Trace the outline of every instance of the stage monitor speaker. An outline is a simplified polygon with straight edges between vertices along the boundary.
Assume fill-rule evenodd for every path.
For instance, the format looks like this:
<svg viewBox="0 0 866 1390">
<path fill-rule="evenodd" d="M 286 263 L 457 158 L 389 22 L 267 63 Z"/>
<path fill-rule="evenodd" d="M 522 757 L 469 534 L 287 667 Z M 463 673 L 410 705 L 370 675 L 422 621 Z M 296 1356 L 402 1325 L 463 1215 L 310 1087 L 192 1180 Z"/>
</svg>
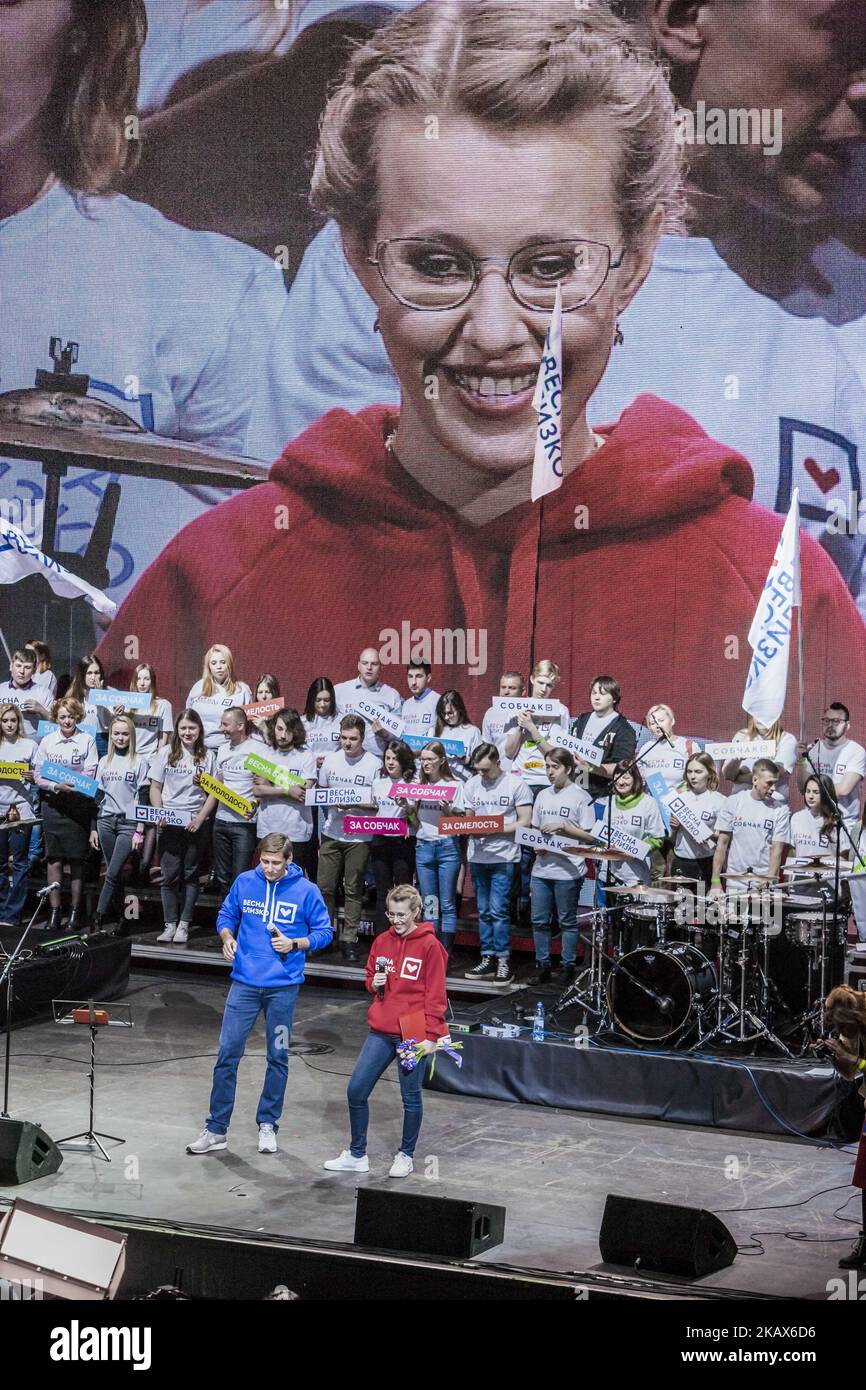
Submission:
<svg viewBox="0 0 866 1390">
<path fill-rule="evenodd" d="M 63 1156 L 57 1146 L 37 1124 L 27 1121 L 0 1118 L 0 1187 L 22 1184 L 56 1172 L 61 1165 Z"/>
<path fill-rule="evenodd" d="M 695 1278 L 699 1278 L 732 1265 L 737 1253 L 735 1241 L 726 1227 L 714 1214 L 701 1209 L 608 1194 L 599 1237 L 600 1252 L 605 1262 Z"/>
<path fill-rule="evenodd" d="M 487 1251 L 501 1244 L 504 1239 L 506 1208 L 477 1202 L 367 1188 L 358 1188 L 354 1244 L 382 1249 L 454 1259 L 465 1259 Z"/>
</svg>

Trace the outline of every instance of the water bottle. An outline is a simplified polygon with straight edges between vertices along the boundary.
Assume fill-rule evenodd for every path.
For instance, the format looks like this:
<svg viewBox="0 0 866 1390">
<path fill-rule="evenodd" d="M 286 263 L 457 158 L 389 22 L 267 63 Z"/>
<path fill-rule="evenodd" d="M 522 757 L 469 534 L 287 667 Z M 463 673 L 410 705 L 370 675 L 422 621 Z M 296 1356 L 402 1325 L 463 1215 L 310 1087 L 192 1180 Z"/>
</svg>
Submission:
<svg viewBox="0 0 866 1390">
<path fill-rule="evenodd" d="M 536 1006 L 533 1021 L 533 1026 L 532 1035 L 533 1041 L 538 1042 L 544 1041 L 545 1033 L 545 1012 L 543 1004 L 540 1000 Z"/>
</svg>

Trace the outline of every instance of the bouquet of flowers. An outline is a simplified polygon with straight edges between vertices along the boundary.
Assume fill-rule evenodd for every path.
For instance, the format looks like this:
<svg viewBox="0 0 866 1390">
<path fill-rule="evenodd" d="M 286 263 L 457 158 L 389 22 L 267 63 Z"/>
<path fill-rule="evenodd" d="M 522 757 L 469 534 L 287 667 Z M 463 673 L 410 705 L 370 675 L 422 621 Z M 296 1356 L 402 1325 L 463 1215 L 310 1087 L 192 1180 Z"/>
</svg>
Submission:
<svg viewBox="0 0 866 1390">
<path fill-rule="evenodd" d="M 400 1043 L 397 1047 L 397 1054 L 401 1067 L 407 1072 L 412 1072 L 424 1056 L 429 1054 L 423 1043 L 418 1043 L 416 1039 L 410 1038 Z M 436 1057 L 439 1053 L 443 1052 L 455 1062 L 458 1067 L 462 1067 L 462 1058 L 460 1054 L 462 1044 L 440 1038 L 430 1054 L 431 1058 L 430 1075 L 434 1073 Z"/>
</svg>

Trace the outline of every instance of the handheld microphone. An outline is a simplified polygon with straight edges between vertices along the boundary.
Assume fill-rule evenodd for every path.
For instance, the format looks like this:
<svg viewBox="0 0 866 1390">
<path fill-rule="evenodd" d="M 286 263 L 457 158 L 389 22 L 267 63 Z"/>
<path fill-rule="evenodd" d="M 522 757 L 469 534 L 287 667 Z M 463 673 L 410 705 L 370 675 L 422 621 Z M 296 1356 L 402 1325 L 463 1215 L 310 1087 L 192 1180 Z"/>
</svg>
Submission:
<svg viewBox="0 0 866 1390">
<path fill-rule="evenodd" d="M 52 890 L 60 888 L 61 884 L 48 884 L 35 892 L 35 896 L 41 899 L 48 895 Z"/>
<path fill-rule="evenodd" d="M 378 973 L 384 970 L 387 964 L 387 958 L 377 956 L 376 961 L 376 971 Z M 384 987 L 380 986 L 377 990 L 377 996 L 380 1001 L 384 999 Z"/>
</svg>

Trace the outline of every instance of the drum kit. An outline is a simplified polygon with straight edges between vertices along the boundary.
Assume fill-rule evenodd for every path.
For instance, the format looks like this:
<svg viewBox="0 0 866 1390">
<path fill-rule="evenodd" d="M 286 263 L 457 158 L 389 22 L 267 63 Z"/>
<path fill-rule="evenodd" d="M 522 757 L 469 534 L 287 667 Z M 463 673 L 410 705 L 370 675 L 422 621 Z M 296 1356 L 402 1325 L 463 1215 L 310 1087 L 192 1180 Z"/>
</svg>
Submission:
<svg viewBox="0 0 866 1390">
<path fill-rule="evenodd" d="M 702 882 L 685 878 L 662 878 L 656 886 L 608 884 L 606 906 L 591 913 L 585 941 L 588 949 L 587 966 L 556 1003 L 554 1017 L 576 1008 L 598 1033 L 614 1031 L 640 1047 L 664 1047 L 691 1051 L 710 1048 L 763 1049 L 791 1057 L 805 1054 L 822 1034 L 822 1003 L 830 989 L 843 980 L 849 909 L 835 893 L 835 866 L 831 858 L 798 862 L 784 871 L 782 883 L 772 883 L 759 874 L 727 875 L 725 893 L 707 896 Z M 852 876 L 844 870 L 840 883 Z"/>
</svg>

